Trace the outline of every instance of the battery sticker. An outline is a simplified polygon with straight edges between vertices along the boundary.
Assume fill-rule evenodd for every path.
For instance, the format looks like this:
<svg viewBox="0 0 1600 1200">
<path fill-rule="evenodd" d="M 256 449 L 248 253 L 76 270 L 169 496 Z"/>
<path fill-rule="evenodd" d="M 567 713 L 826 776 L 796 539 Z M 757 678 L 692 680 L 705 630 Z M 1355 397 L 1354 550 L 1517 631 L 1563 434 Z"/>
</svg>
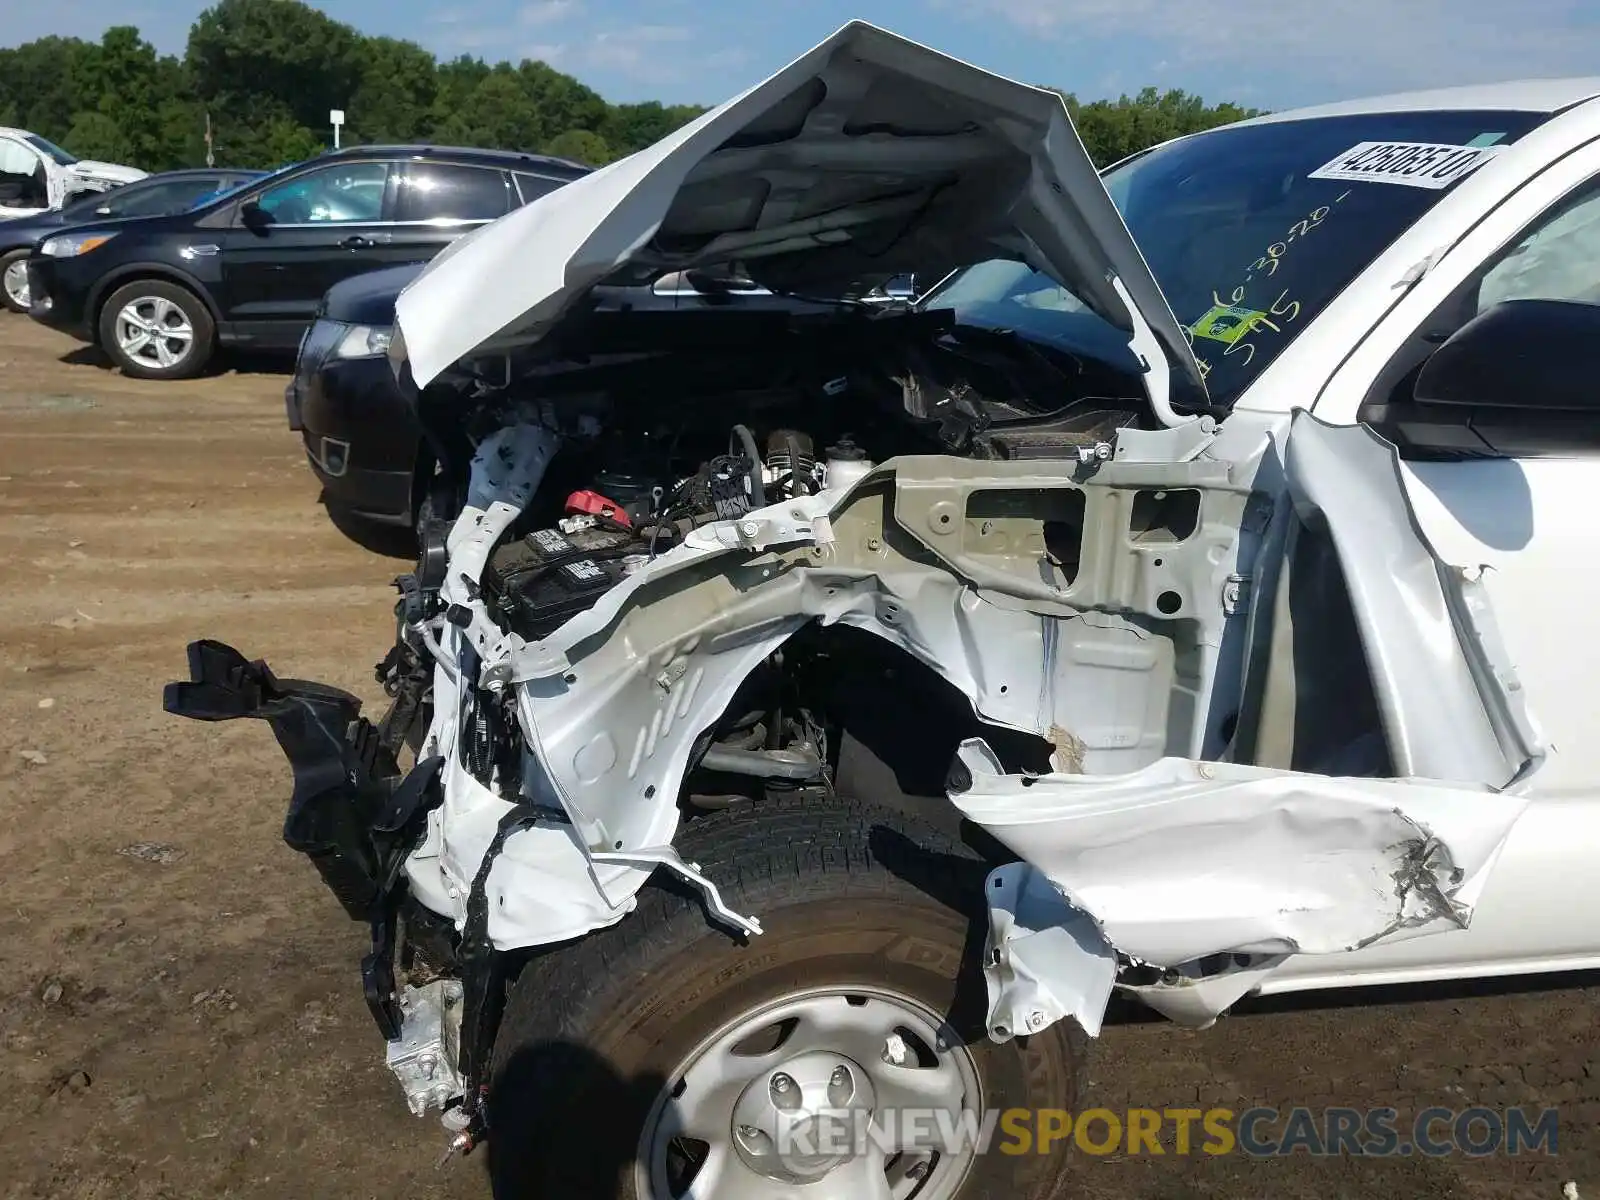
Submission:
<svg viewBox="0 0 1600 1200">
<path fill-rule="evenodd" d="M 548 529 L 541 529 L 529 535 L 529 540 L 533 541 L 538 548 L 548 553 L 557 554 L 567 552 L 575 548 L 561 534 L 554 530 Z"/>
<path fill-rule="evenodd" d="M 1309 173 L 1308 178 L 1350 182 L 1386 183 L 1435 190 L 1446 188 L 1494 158 L 1504 148 L 1497 145 L 1471 146 L 1409 142 L 1362 142 L 1338 155 L 1323 166 Z"/>
<path fill-rule="evenodd" d="M 1235 306 L 1218 306 L 1211 309 L 1189 327 L 1194 336 L 1206 338 L 1231 345 L 1247 335 L 1258 320 L 1266 317 L 1266 312 Z"/>
<path fill-rule="evenodd" d="M 606 579 L 604 571 L 591 559 L 584 559 L 565 565 L 562 570 L 580 583 L 589 583 Z"/>
</svg>

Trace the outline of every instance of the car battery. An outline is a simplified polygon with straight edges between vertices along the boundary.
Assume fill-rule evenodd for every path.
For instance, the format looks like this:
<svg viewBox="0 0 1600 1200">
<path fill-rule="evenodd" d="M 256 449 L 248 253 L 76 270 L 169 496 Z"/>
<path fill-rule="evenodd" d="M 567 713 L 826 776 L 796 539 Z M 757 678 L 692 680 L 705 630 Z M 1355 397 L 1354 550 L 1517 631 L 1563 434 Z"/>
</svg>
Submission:
<svg viewBox="0 0 1600 1200">
<path fill-rule="evenodd" d="M 512 631 L 529 641 L 546 637 L 577 613 L 584 611 L 628 573 L 631 556 L 648 553 L 648 546 L 630 532 L 593 528 L 564 532 L 554 529 L 540 529 L 494 550 L 481 578 L 489 605 Z"/>
</svg>

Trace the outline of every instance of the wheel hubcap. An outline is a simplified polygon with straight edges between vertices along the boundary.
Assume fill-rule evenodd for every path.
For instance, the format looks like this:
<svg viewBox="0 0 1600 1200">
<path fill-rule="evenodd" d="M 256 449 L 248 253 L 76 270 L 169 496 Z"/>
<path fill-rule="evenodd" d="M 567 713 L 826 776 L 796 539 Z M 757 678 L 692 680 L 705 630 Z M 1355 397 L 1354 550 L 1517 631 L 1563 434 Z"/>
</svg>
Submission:
<svg viewBox="0 0 1600 1200">
<path fill-rule="evenodd" d="M 120 348 L 128 358 L 143 365 L 160 369 L 170 369 L 180 365 L 188 356 L 194 343 L 194 333 L 188 318 L 177 304 L 164 297 L 153 296 L 139 298 L 124 306 L 118 314 L 115 323 L 115 336 Z"/>
<path fill-rule="evenodd" d="M 981 1085 L 971 1055 L 938 1014 L 910 997 L 882 990 L 842 988 L 801 991 L 735 1018 L 705 1040 L 672 1072 L 642 1131 L 637 1160 L 637 1192 L 656 1200 L 776 1200 L 803 1186 L 806 1200 L 951 1200 L 977 1156 L 976 1134 L 982 1125 Z"/>
<path fill-rule="evenodd" d="M 803 1183 L 818 1179 L 846 1163 L 853 1154 L 866 1120 L 873 1115 L 876 1097 L 870 1077 L 862 1067 L 841 1055 L 812 1050 L 783 1061 L 779 1070 L 758 1077 L 747 1086 L 733 1109 L 732 1140 L 746 1166 L 761 1176 L 792 1183 Z"/>
<path fill-rule="evenodd" d="M 25 263 L 19 260 L 6 265 L 3 276 L 3 285 L 7 294 L 18 307 L 27 308 L 30 303 L 30 294 Z"/>
</svg>

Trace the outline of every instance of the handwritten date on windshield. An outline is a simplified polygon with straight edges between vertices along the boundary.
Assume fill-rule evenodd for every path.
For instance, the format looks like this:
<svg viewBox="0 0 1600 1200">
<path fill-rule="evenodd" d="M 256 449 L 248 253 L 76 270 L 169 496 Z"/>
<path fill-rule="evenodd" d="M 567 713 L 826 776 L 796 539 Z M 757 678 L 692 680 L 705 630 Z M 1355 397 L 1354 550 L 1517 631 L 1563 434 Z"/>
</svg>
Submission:
<svg viewBox="0 0 1600 1200">
<path fill-rule="evenodd" d="M 1237 362 L 1242 368 L 1252 362 L 1257 350 L 1256 343 L 1248 340 L 1249 336 L 1262 330 L 1281 334 L 1285 326 L 1295 321 L 1303 310 L 1301 301 L 1290 298 L 1288 289 L 1283 289 L 1265 310 L 1246 306 L 1246 296 L 1257 276 L 1269 278 L 1275 275 L 1291 246 L 1322 225 L 1337 204 L 1351 194 L 1347 189 L 1330 204 L 1319 206 L 1301 220 L 1290 226 L 1284 238 L 1269 245 L 1265 253 L 1247 268 L 1244 281 L 1225 295 L 1214 289 L 1210 295 L 1214 306 L 1187 329 L 1192 344 L 1196 337 L 1224 343 L 1223 358 L 1243 355 Z M 1210 364 L 1202 368 L 1202 377 L 1209 374 Z"/>
<path fill-rule="evenodd" d="M 1269 277 L 1275 275 L 1289 249 L 1296 241 L 1304 238 L 1313 230 L 1319 227 L 1332 211 L 1334 207 L 1352 193 L 1347 189 L 1330 204 L 1319 206 L 1304 218 L 1290 226 L 1284 238 L 1269 245 L 1265 253 L 1249 265 L 1246 274 L 1246 284 L 1250 283 L 1257 274 Z"/>
</svg>

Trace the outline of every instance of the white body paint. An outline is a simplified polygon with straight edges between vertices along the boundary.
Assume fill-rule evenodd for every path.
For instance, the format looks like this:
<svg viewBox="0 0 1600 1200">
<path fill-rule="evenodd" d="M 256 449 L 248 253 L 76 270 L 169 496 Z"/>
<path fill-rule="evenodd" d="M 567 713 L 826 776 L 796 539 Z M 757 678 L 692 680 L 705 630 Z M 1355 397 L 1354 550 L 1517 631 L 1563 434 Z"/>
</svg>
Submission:
<svg viewBox="0 0 1600 1200">
<path fill-rule="evenodd" d="M 447 755 L 444 804 L 406 868 L 416 895 L 460 924 L 467 891 L 506 804 L 468 777 L 455 756 L 462 644 L 474 644 L 485 680 L 515 689 L 519 721 L 544 770 L 523 783 L 526 798 L 559 804 L 571 820 L 513 833 L 490 876 L 490 937 L 501 950 L 562 941 L 623 918 L 649 870 L 613 857 L 670 848 L 693 738 L 722 711 L 743 677 L 807 621 L 849 623 L 898 645 L 964 692 L 987 721 L 1048 736 L 1058 726 L 1082 740 L 1082 762 L 1038 780 L 1002 775 L 981 742 L 962 748 L 972 782 L 951 800 L 1015 851 L 1036 876 L 1014 879 L 992 935 L 1009 953 L 992 1014 L 1025 992 L 1027 1009 L 1097 1028 L 1117 956 L 1171 971 L 1171 982 L 1133 989 L 1166 1013 L 1202 1025 L 1244 993 L 1600 966 L 1600 910 L 1573 897 L 1600 853 L 1600 747 L 1587 694 L 1600 663 L 1599 540 L 1587 511 L 1600 477 L 1595 458 L 1400 464 L 1356 428 L 1357 408 L 1382 367 L 1440 301 L 1542 213 L 1600 174 L 1600 81 L 1383 99 L 1260 120 L 1438 108 L 1567 110 L 1513 145 L 1497 149 L 1329 304 L 1249 386 L 1219 430 L 1175 428 L 1121 438 L 1108 472 L 1145 470 L 1152 486 L 1204 484 L 1221 498 L 1249 489 L 1265 459 L 1290 463 L 1280 500 L 1329 519 L 1402 779 L 1319 775 L 1220 761 L 1205 718 L 1214 691 L 1238 686 L 1228 656 L 1226 583 L 1255 549 L 1241 522 L 1222 527 L 1179 583 L 1201 630 L 1189 720 L 1169 712 L 1170 649 L 1109 606 L 1074 608 L 1072 590 L 995 575 L 899 515 L 919 487 L 944 486 L 919 460 L 890 460 L 860 483 L 712 526 L 646 566 L 540 643 L 499 633 L 458 577 L 476 579 L 494 539 L 537 486 L 554 441 L 538 426 L 511 426 L 479 453 L 471 503 L 451 534 L 450 599 L 474 608 L 467 630 L 443 624 L 429 751 Z M 595 280 L 641 260 L 682 188 L 746 168 L 717 148 L 847 48 L 867 75 L 912 77 L 1011 133 L 1015 164 L 1031 164 L 1019 189 L 976 195 L 973 243 L 1007 247 L 1090 298 L 1145 360 L 1151 406 L 1172 427 L 1167 364 L 1181 381 L 1196 373 L 1172 317 L 1071 133 L 1029 90 L 865 27 L 851 26 L 776 75 L 662 141 L 457 242 L 401 298 L 398 324 L 419 383 L 470 352 L 539 338 Z M 872 480 L 892 480 L 901 530 L 942 556 L 940 568 L 867 570 L 835 543 L 836 527 Z M 681 572 L 707 589 L 669 635 L 639 618 Z M 1126 612 L 1162 585 L 1148 556 L 1129 558 Z M 1029 463 L 1047 486 L 1070 487 L 1071 463 Z M 815 546 L 821 563 L 801 571 L 783 553 Z M 1221 972 L 1195 966 L 1216 954 L 1236 956 Z M 956 165 L 930 151 L 929 172 Z M 814 161 L 841 147 L 822 137 Z"/>
<path fill-rule="evenodd" d="M 0 220 L 30 216 L 46 211 L 60 208 L 76 196 L 92 192 L 103 191 L 144 178 L 149 173 L 132 167 L 83 159 L 65 166 L 33 141 L 27 131 L 0 127 L 0 171 L 12 175 L 33 175 L 42 169 L 45 178 L 46 201 L 44 205 L 0 202 Z"/>
</svg>

